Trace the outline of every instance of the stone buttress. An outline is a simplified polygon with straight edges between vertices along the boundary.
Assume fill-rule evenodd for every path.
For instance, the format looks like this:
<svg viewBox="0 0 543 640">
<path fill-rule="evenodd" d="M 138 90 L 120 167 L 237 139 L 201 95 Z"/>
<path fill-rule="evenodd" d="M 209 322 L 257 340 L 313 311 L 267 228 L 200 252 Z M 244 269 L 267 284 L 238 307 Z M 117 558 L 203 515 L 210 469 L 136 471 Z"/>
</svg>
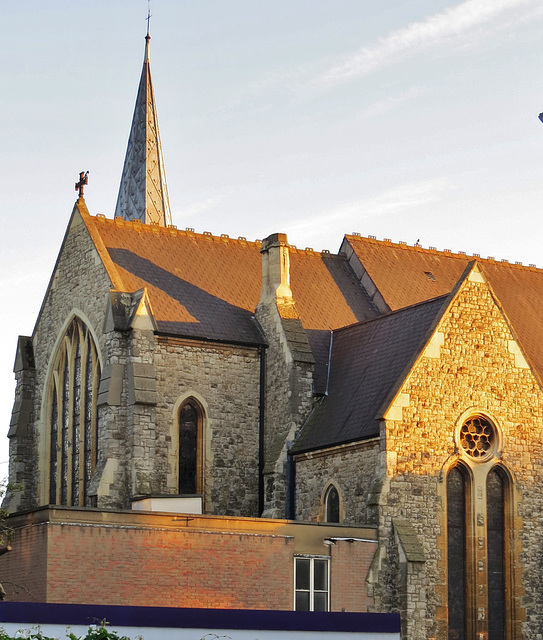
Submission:
<svg viewBox="0 0 543 640">
<path fill-rule="evenodd" d="M 273 234 L 264 240 L 261 247 L 262 261 L 262 286 L 261 297 L 256 310 L 256 317 L 261 326 L 269 344 L 266 357 L 264 463 L 264 517 L 288 517 L 289 486 L 287 481 L 289 448 L 311 409 L 313 400 L 313 370 L 315 361 L 299 316 L 290 286 L 290 272 L 289 248 L 285 234 Z"/>
</svg>

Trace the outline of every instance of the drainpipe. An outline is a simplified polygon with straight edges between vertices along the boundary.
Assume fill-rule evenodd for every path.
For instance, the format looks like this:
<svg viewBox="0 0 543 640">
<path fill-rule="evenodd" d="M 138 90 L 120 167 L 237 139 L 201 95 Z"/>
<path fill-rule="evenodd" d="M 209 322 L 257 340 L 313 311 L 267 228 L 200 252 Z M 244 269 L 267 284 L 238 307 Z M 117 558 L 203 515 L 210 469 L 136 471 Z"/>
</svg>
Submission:
<svg viewBox="0 0 543 640">
<path fill-rule="evenodd" d="M 259 409 L 259 421 L 258 466 L 258 511 L 260 517 L 264 510 L 264 430 L 265 410 L 266 390 L 265 386 L 266 378 L 266 352 L 265 347 L 259 347 L 260 367 L 260 386 Z"/>
<path fill-rule="evenodd" d="M 286 519 L 294 520 L 296 511 L 295 506 L 296 469 L 295 462 L 290 451 L 287 452 L 286 469 L 286 494 L 285 515 Z"/>
<path fill-rule="evenodd" d="M 325 396 L 328 396 L 328 392 L 330 377 L 331 359 L 332 355 L 333 341 L 333 330 L 330 330 L 329 356 L 328 357 L 327 378 L 326 385 Z"/>
</svg>

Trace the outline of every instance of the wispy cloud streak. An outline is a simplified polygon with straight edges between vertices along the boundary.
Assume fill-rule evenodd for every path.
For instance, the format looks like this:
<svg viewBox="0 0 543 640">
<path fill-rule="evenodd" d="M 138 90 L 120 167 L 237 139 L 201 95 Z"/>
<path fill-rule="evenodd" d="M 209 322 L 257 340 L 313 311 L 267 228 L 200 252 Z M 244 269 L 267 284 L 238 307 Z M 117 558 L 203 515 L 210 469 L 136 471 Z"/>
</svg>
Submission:
<svg viewBox="0 0 543 640">
<path fill-rule="evenodd" d="M 443 178 L 404 184 L 374 197 L 357 201 L 343 203 L 330 210 L 322 211 L 309 217 L 304 218 L 286 226 L 286 232 L 290 235 L 297 235 L 311 236 L 311 231 L 322 226 L 340 226 L 345 230 L 356 229 L 361 222 L 370 218 L 379 217 L 412 211 L 422 207 L 440 202 L 448 191 L 454 188 L 449 179 Z"/>
<path fill-rule="evenodd" d="M 523 5 L 533 5 L 532 0 L 466 0 L 460 4 L 430 17 L 423 21 L 414 23 L 392 32 L 372 45 L 363 48 L 346 60 L 343 64 L 336 66 L 320 75 L 313 82 L 314 86 L 326 87 L 342 83 L 368 74 L 382 67 L 408 56 L 438 45 L 444 45 L 450 40 L 471 32 L 498 19 Z"/>
</svg>

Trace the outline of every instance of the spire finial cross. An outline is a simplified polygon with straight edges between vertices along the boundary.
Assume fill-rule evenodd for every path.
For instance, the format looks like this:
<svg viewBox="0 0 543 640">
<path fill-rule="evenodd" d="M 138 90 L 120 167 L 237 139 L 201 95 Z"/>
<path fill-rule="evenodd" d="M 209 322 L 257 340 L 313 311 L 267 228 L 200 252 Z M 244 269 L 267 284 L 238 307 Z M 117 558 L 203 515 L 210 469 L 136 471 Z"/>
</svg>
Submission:
<svg viewBox="0 0 543 640">
<path fill-rule="evenodd" d="M 148 15 L 146 21 L 147 19 L 147 37 L 151 36 L 150 35 L 150 28 L 151 10 L 150 8 L 151 0 L 148 0 Z"/>
<path fill-rule="evenodd" d="M 75 190 L 80 192 L 79 193 L 78 197 L 82 199 L 83 199 L 83 192 L 84 186 L 88 184 L 88 177 L 89 171 L 85 171 L 87 172 L 80 172 L 79 177 L 79 181 L 75 183 Z"/>
</svg>

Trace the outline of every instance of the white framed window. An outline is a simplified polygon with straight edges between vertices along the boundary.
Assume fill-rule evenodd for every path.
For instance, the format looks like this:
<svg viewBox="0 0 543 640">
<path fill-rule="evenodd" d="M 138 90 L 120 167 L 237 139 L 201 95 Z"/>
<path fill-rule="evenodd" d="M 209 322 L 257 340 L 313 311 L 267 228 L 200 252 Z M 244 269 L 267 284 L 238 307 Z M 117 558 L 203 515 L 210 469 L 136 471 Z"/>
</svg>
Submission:
<svg viewBox="0 0 543 640">
<path fill-rule="evenodd" d="M 294 572 L 295 588 L 294 610 L 298 611 L 330 611 L 330 563 L 328 557 L 316 556 L 295 556 L 295 570 Z"/>
</svg>

